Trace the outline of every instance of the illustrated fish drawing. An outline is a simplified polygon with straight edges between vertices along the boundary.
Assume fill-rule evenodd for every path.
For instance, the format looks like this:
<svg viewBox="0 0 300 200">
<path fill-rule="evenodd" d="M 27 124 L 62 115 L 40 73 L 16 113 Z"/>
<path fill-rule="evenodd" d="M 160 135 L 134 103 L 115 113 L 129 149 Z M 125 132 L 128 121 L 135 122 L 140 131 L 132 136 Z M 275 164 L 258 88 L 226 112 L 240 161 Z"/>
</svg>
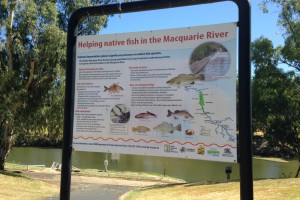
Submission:
<svg viewBox="0 0 300 200">
<path fill-rule="evenodd" d="M 151 130 L 147 127 L 143 126 L 139 126 L 135 127 L 132 127 L 132 132 L 145 133 L 150 131 Z"/>
<path fill-rule="evenodd" d="M 185 134 L 188 135 L 194 135 L 194 130 L 190 129 L 189 129 L 185 131 Z"/>
<path fill-rule="evenodd" d="M 171 79 L 166 82 L 167 84 L 176 86 L 178 87 L 187 85 L 191 85 L 195 84 L 195 81 L 201 81 L 205 79 L 205 78 L 204 74 L 179 74 L 179 75 Z"/>
<path fill-rule="evenodd" d="M 121 92 L 119 91 L 123 91 L 123 88 L 117 84 L 115 83 L 110 86 L 108 86 L 110 87 L 104 86 L 104 92 L 108 92 L 110 94 L 115 94 Z"/>
<path fill-rule="evenodd" d="M 184 110 L 176 110 L 173 112 L 172 113 L 169 109 L 168 112 L 167 117 L 174 117 L 174 119 L 179 119 L 187 121 L 189 120 L 193 120 L 194 118 L 188 111 Z"/>
<path fill-rule="evenodd" d="M 181 124 L 176 125 L 178 126 L 173 126 L 173 124 L 172 123 L 164 122 L 162 123 L 152 129 L 161 133 L 172 133 L 176 130 L 177 131 L 181 131 Z"/>
<path fill-rule="evenodd" d="M 147 112 L 137 114 L 135 117 L 135 118 L 142 119 L 156 118 L 157 116 L 154 114 L 148 111 L 145 111 Z"/>
</svg>

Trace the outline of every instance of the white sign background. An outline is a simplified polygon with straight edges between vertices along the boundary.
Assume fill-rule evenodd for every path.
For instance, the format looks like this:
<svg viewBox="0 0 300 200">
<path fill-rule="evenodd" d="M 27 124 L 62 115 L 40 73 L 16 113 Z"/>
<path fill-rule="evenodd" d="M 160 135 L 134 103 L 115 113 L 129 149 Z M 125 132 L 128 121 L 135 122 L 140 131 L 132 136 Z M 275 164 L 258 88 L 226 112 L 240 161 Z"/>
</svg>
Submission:
<svg viewBox="0 0 300 200">
<path fill-rule="evenodd" d="M 236 23 L 231 23 L 225 24 L 131 33 L 88 36 L 78 36 L 76 46 L 76 65 L 73 136 L 73 143 L 75 151 L 86 151 L 173 157 L 230 162 L 237 162 L 236 123 Z"/>
</svg>

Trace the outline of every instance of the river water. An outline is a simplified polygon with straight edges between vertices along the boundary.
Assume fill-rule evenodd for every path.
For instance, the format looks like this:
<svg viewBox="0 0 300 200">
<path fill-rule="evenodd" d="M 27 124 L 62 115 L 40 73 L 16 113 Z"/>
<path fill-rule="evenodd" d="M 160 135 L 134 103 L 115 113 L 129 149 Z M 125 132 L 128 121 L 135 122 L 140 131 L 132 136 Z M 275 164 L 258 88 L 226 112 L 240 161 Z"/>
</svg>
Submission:
<svg viewBox="0 0 300 200">
<path fill-rule="evenodd" d="M 232 167 L 231 179 L 239 179 L 239 164 L 235 163 L 218 162 L 197 160 L 172 158 L 168 158 L 149 156 L 144 156 L 121 154 L 118 161 L 111 161 L 111 154 L 88 152 L 74 152 L 72 159 L 73 166 L 80 168 L 91 169 L 96 169 L 103 170 L 106 157 L 109 161 L 108 169 L 116 171 L 125 171 L 146 172 L 162 174 L 194 182 L 197 181 L 217 181 L 226 180 L 227 176 L 225 172 L 226 167 Z M 55 162 L 61 163 L 61 149 L 48 148 L 14 147 L 8 157 L 7 162 L 12 162 L 20 164 L 29 165 L 37 164 L 38 165 L 46 165 L 46 167 L 51 167 L 52 163 Z M 294 177 L 298 168 L 298 161 L 296 160 L 283 162 L 271 161 L 257 158 L 253 158 L 253 175 L 254 179 L 271 178 Z"/>
</svg>

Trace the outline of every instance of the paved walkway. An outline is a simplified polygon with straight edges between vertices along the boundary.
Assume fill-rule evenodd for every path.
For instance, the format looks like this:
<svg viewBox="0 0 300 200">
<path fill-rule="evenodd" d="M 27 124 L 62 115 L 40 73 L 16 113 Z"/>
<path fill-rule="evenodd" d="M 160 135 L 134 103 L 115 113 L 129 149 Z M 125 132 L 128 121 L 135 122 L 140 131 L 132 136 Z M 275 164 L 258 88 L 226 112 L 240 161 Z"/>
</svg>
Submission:
<svg viewBox="0 0 300 200">
<path fill-rule="evenodd" d="M 118 186 L 114 185 L 96 184 L 85 184 L 84 186 L 76 188 L 77 189 L 72 189 L 70 199 L 73 200 L 119 200 L 122 195 L 130 191 L 131 190 L 138 188 L 137 186 Z M 53 197 L 44 199 L 42 200 L 59 200 L 59 196 L 58 196 Z"/>
<path fill-rule="evenodd" d="M 125 180 L 121 179 L 109 178 L 94 177 L 78 176 L 72 176 L 71 190 L 70 199 L 73 200 L 119 200 L 121 196 L 130 191 L 137 188 L 149 186 L 159 184 L 158 182 L 142 181 Z M 60 187 L 60 174 L 57 172 L 42 171 L 36 172 L 29 171 L 25 171 L 21 173 L 26 176 L 31 178 L 49 182 L 56 184 Z M 52 197 L 40 200 L 59 200 L 59 195 Z"/>
</svg>

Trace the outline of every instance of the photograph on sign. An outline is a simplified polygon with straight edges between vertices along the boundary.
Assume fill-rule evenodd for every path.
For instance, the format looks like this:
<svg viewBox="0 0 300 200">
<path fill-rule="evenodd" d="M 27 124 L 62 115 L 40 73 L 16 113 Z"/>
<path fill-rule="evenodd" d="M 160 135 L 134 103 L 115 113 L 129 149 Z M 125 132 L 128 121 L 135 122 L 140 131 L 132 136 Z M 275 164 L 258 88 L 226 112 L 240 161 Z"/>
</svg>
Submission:
<svg viewBox="0 0 300 200">
<path fill-rule="evenodd" d="M 102 152 L 184 158 L 228 162 L 237 162 L 236 107 L 236 22 L 224 24 L 163 30 L 102 35 L 78 36 L 76 43 L 76 63 L 73 130 L 73 144 L 76 151 Z"/>
</svg>

